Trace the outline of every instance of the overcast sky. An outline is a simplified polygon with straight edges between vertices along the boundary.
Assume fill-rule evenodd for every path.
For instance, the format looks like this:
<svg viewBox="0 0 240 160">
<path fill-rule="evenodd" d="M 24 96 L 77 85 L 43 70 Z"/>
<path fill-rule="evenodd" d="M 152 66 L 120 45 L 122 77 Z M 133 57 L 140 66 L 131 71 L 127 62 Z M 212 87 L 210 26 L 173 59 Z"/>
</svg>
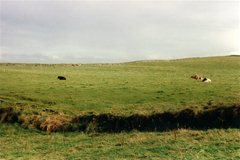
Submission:
<svg viewBox="0 0 240 160">
<path fill-rule="evenodd" d="M 239 2 L 230 0 L 222 1 L 154 1 L 150 2 L 138 1 L 66 1 L 14 1 L 0 0 L 0 62 L 17 62 L 50 63 L 74 63 L 119 62 L 150 59 L 171 59 L 187 57 L 208 56 L 235 54 L 239 54 Z"/>
</svg>

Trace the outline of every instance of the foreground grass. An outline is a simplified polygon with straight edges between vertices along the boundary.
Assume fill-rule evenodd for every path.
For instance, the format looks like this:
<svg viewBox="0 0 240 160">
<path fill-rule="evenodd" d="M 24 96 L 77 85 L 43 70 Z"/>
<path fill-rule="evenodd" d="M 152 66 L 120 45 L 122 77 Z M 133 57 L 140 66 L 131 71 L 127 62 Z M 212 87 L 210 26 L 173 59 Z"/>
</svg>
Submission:
<svg viewBox="0 0 240 160">
<path fill-rule="evenodd" d="M 43 109 L 48 108 L 72 114 L 83 112 L 109 112 L 119 114 L 146 113 L 154 111 L 178 110 L 188 107 L 199 109 L 207 105 L 230 104 L 240 102 L 239 94 L 240 86 L 240 57 L 214 57 L 210 58 L 204 58 L 188 59 L 169 61 L 148 61 L 119 64 L 70 65 L 25 65 L 17 64 L 13 65 L 5 64 L 0 64 L 0 106 L 14 106 L 27 111 L 41 112 Z M 190 76 L 196 74 L 208 77 L 212 80 L 211 84 L 204 83 L 190 79 Z M 59 75 L 63 75 L 67 77 L 67 81 L 60 81 L 55 78 Z"/>
<path fill-rule="evenodd" d="M 139 132 L 122 133 L 114 134 L 97 134 L 71 133 L 56 133 L 48 134 L 35 130 L 26 130 L 17 126 L 0 124 L 0 159 L 79 159 L 234 159 L 240 159 L 240 129 L 214 130 L 202 131 L 184 130 L 180 130 L 169 132 L 158 133 L 158 132 L 143 133 Z"/>
<path fill-rule="evenodd" d="M 41 117 L 51 113 L 44 112 L 45 108 L 60 112 L 56 115 L 76 115 L 88 112 L 95 112 L 98 114 L 105 112 L 117 115 L 124 115 L 136 113 L 147 114 L 154 112 L 173 111 L 178 111 L 187 107 L 197 111 L 205 107 L 209 108 L 219 105 L 240 104 L 240 96 L 239 92 L 240 88 L 240 57 L 213 57 L 211 58 L 201 58 L 170 61 L 163 61 L 137 62 L 121 64 L 81 65 L 36 65 L 10 64 L 0 64 L 0 107 L 12 107 L 21 111 L 23 119 L 33 115 Z M 18 125 L 0 124 L 0 159 L 225 159 L 240 159 L 240 129 L 219 129 L 204 131 L 184 130 L 186 129 L 168 132 L 145 132 L 113 133 L 109 134 L 105 133 L 94 133 L 88 134 L 76 132 L 68 133 L 52 133 L 50 134 L 33 129 L 24 129 Z M 212 83 L 203 83 L 189 79 L 192 74 L 199 74 L 210 78 Z M 59 75 L 63 75 L 67 77 L 67 81 L 59 81 L 55 78 Z"/>
</svg>

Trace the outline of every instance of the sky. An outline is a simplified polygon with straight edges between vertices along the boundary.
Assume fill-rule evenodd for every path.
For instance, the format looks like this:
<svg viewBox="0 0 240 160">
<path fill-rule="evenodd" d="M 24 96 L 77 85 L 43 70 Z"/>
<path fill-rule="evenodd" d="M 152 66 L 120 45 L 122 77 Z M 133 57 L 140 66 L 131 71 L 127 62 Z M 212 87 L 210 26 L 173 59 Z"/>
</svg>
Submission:
<svg viewBox="0 0 240 160">
<path fill-rule="evenodd" d="M 0 0 L 0 62 L 45 63 L 108 63 L 123 62 L 141 60 L 164 59 L 172 59 L 192 57 L 216 56 L 220 55 L 239 54 L 240 38 L 240 6 L 240 2 L 228 0 L 224 1 L 196 0 L 188 1 L 179 0 L 171 1 L 75 1 L 60 1 L 54 0 L 50 1 L 24 0 L 19 1 L 7 0 Z"/>
</svg>

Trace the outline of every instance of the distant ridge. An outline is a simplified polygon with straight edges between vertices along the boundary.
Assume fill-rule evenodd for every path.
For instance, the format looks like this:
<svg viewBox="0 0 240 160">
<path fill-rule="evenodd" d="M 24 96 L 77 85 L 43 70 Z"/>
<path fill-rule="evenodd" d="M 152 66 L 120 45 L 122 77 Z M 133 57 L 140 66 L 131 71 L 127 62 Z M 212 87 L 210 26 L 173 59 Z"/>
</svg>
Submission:
<svg viewBox="0 0 240 160">
<path fill-rule="evenodd" d="M 199 59 L 213 58 L 217 58 L 232 57 L 240 57 L 240 55 L 222 55 L 218 56 L 209 56 L 203 57 L 205 56 L 201 57 L 187 57 L 183 58 L 169 59 L 160 59 L 144 60 L 139 60 L 135 61 L 125 62 L 123 63 L 135 63 L 150 62 L 158 62 L 163 61 L 161 62 L 168 61 L 177 61 L 181 60 L 179 61 L 184 60 Z"/>
<path fill-rule="evenodd" d="M 74 66 L 87 65 L 110 65 L 117 64 L 115 65 L 126 64 L 136 63 L 149 62 L 156 62 L 177 61 L 182 60 L 199 59 L 213 58 L 228 57 L 235 57 L 239 58 L 240 56 L 240 55 L 235 54 L 237 55 L 232 54 L 234 55 L 227 55 L 217 56 L 195 57 L 187 57 L 172 59 L 153 59 L 139 60 L 131 61 L 121 62 L 117 62 L 109 63 L 111 62 L 101 63 L 43 63 L 25 62 L 19 62 L 1 61 L 0 59 L 0 65 L 4 64 L 5 65 L 53 65 L 51 66 L 58 65 L 70 65 Z"/>
<path fill-rule="evenodd" d="M 231 57 L 240 57 L 240 55 L 228 55 Z"/>
</svg>

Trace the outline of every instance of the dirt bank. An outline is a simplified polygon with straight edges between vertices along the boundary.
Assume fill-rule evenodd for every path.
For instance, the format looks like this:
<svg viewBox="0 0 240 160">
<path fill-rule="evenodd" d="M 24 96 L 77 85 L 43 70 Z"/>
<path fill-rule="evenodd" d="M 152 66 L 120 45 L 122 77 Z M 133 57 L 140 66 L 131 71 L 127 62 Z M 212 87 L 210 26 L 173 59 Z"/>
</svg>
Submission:
<svg viewBox="0 0 240 160">
<path fill-rule="evenodd" d="M 116 132 L 136 130 L 141 131 L 161 131 L 172 130 L 180 128 L 199 129 L 222 128 L 240 128 L 240 106 L 233 106 L 229 107 L 221 107 L 196 113 L 190 109 L 185 109 L 179 112 L 171 113 L 172 112 L 157 113 L 150 115 L 139 115 L 137 114 L 129 116 L 123 117 L 125 116 L 115 116 L 110 114 L 90 115 L 76 117 L 71 120 L 73 124 L 77 125 L 78 130 L 83 131 L 93 130 L 99 132 Z"/>
<path fill-rule="evenodd" d="M 15 111 L 14 110 L 12 107 L 9 107 L 5 108 L 0 108 L 0 123 L 14 123 L 19 121 L 19 117 L 20 113 Z"/>
<path fill-rule="evenodd" d="M 158 132 L 170 130 L 174 130 L 180 128 L 197 129 L 202 130 L 216 128 L 240 128 L 240 105 L 232 105 L 234 106 L 226 107 L 220 106 L 213 109 L 200 111 L 196 113 L 191 109 L 185 109 L 178 112 L 172 112 L 156 113 L 148 115 L 142 115 L 136 114 L 128 116 L 118 116 L 110 114 L 93 114 L 83 115 L 72 117 L 56 112 L 46 113 L 37 115 L 25 116 L 19 116 L 22 115 L 18 112 L 15 112 L 13 108 L 0 108 L 0 122 L 5 123 L 18 123 L 22 126 L 26 128 L 35 128 L 40 130 L 49 132 L 64 131 L 102 132 L 116 132 L 137 130 L 146 132 L 147 131 L 158 131 Z"/>
</svg>

